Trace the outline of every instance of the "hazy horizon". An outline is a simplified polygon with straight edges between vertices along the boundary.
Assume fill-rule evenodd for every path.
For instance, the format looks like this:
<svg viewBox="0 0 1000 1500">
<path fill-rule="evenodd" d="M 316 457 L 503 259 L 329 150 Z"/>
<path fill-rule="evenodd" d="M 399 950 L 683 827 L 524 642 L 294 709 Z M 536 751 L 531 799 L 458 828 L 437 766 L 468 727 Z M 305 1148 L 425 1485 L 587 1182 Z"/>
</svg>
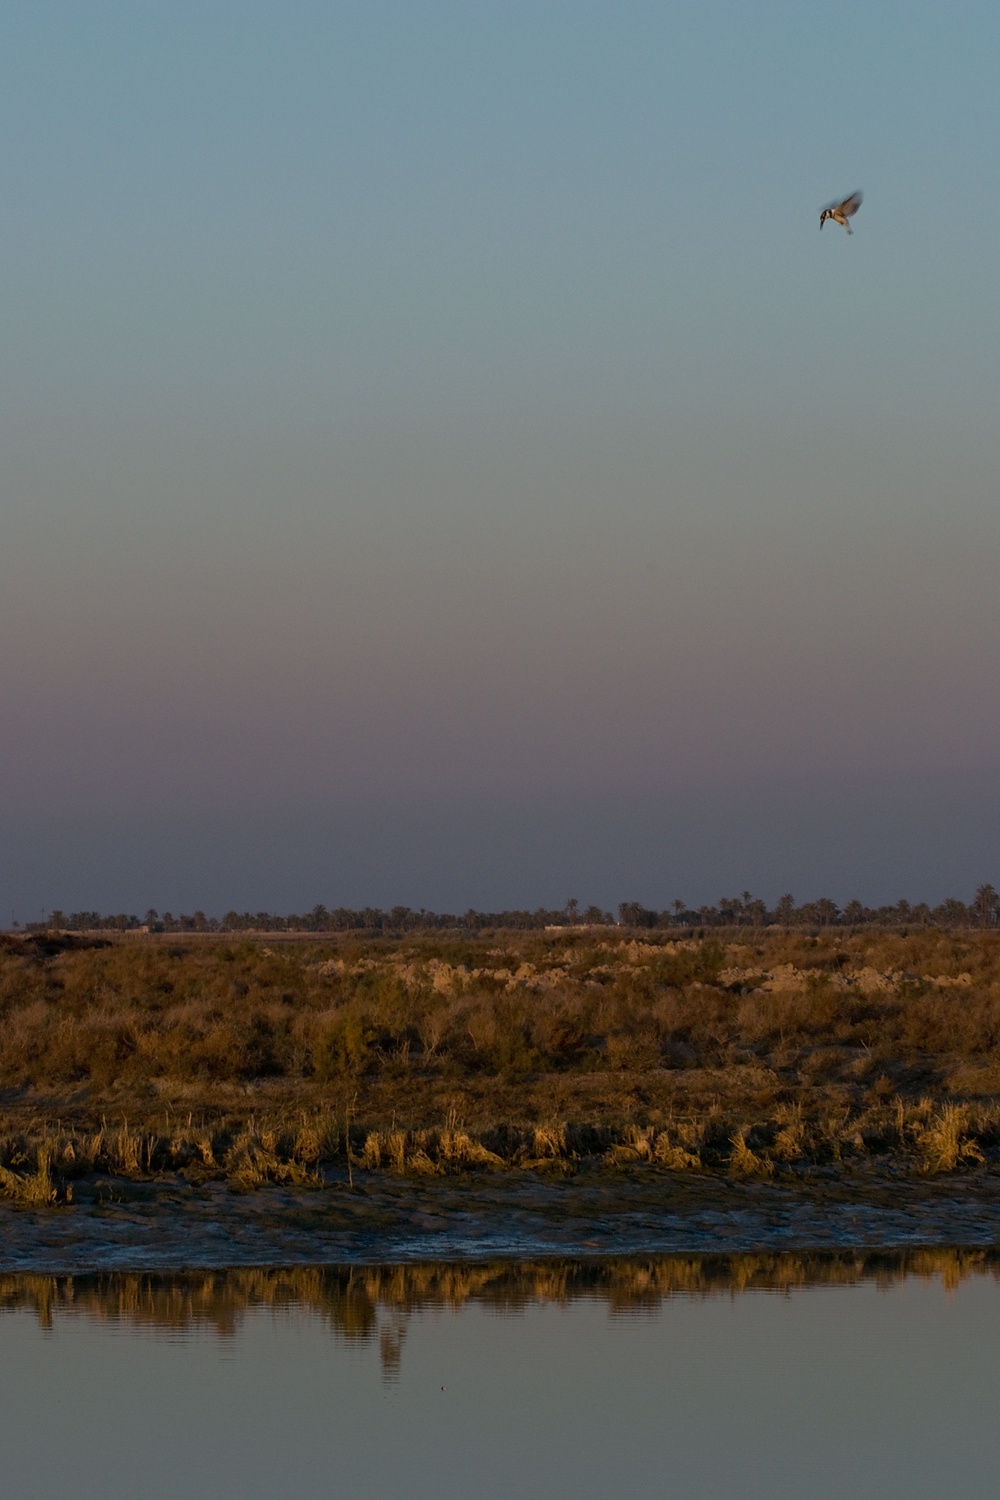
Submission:
<svg viewBox="0 0 1000 1500">
<path fill-rule="evenodd" d="M 992 131 L 1000 15 L 985 3 L 923 4 L 624 4 L 293 3 L 180 0 L 168 9 L 54 3 L 0 8 L 7 278 L 0 403 L 0 695 L 0 910 L 31 921 L 40 909 L 295 909 L 315 904 L 509 907 L 711 900 L 738 890 L 877 901 L 969 896 L 997 867 L 1000 698 L 996 693 L 998 219 Z M 853 237 L 817 218 L 824 201 L 863 188 Z"/>
<path fill-rule="evenodd" d="M 852 898 L 869 905 L 971 898 L 994 869 L 993 829 L 1000 814 L 1000 795 L 985 776 L 954 784 L 935 778 L 740 783 L 652 798 L 621 792 L 581 797 L 553 791 L 517 801 L 500 796 L 366 799 L 353 807 L 339 804 L 179 805 L 157 816 L 136 806 L 6 819 L 1 831 L 19 880 L 19 896 L 0 909 L 0 921 L 39 921 L 53 909 L 143 913 L 149 908 L 221 916 L 227 911 L 306 912 L 317 904 L 355 908 L 404 906 L 442 911 L 560 908 L 569 897 L 615 911 L 620 901 L 636 900 L 661 911 L 678 899 L 695 908 L 749 890 L 772 906 L 787 891 L 803 902 L 826 895 L 843 907 Z"/>
</svg>

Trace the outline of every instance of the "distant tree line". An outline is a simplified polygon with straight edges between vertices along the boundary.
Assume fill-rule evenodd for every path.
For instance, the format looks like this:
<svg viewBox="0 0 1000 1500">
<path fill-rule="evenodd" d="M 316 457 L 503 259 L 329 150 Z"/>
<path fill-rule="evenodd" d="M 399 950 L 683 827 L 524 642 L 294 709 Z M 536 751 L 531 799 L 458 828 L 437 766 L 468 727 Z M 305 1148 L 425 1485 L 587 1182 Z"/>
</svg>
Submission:
<svg viewBox="0 0 1000 1500">
<path fill-rule="evenodd" d="M 636 902 L 622 903 L 618 909 L 618 922 L 625 926 L 654 928 L 673 927 L 849 927 L 870 926 L 894 928 L 932 927 L 951 928 L 971 927 L 984 928 L 1000 926 L 1000 896 L 990 883 L 978 887 L 970 904 L 951 897 L 932 907 L 927 903 L 912 904 L 905 900 L 873 908 L 853 899 L 841 908 L 828 896 L 799 904 L 791 894 L 782 895 L 772 909 L 746 890 L 739 896 L 720 899 L 716 905 L 691 908 L 679 899 L 666 911 L 651 910 Z"/>
<path fill-rule="evenodd" d="M 165 933 L 312 932 L 400 933 L 410 931 L 460 930 L 470 932 L 501 928 L 527 930 L 572 926 L 619 926 L 631 928 L 788 927 L 893 927 L 987 928 L 1000 926 L 1000 896 L 990 883 L 979 886 L 969 904 L 952 897 L 935 906 L 901 900 L 893 905 L 870 907 L 854 899 L 841 908 L 829 897 L 798 904 L 790 893 L 782 896 L 772 909 L 749 892 L 695 908 L 678 899 L 666 910 L 649 909 L 639 902 L 622 902 L 616 915 L 593 905 L 583 909 L 573 897 L 561 909 L 509 910 L 488 913 L 471 908 L 461 915 L 396 906 L 388 910 L 372 907 L 357 910 L 341 907 L 328 910 L 322 903 L 303 915 L 229 911 L 221 918 L 207 916 L 203 911 L 177 916 L 150 908 L 144 915 L 52 911 L 46 921 L 25 924 L 25 932 L 56 929 L 71 931 L 148 931 Z"/>
</svg>

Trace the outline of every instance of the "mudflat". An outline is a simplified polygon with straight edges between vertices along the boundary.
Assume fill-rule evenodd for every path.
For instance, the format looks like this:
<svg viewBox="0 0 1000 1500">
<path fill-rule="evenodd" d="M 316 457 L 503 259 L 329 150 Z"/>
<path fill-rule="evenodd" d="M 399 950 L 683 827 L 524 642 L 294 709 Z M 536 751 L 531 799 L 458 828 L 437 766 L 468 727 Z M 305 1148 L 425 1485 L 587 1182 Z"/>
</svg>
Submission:
<svg viewBox="0 0 1000 1500">
<path fill-rule="evenodd" d="M 385 1174 L 357 1174 L 353 1186 L 336 1179 L 310 1189 L 270 1185 L 246 1194 L 219 1182 L 94 1180 L 80 1185 L 72 1209 L 32 1208 L 0 1203 L 0 1273 L 77 1274 L 115 1270 L 151 1271 L 254 1266 L 403 1264 L 571 1256 L 587 1260 L 644 1255 L 810 1254 L 842 1250 L 988 1249 L 1000 1243 L 1000 1175 L 986 1174 L 922 1183 L 866 1177 L 787 1184 L 734 1182 L 718 1177 L 632 1170 L 584 1170 L 568 1181 L 515 1172 L 414 1181 Z"/>
</svg>

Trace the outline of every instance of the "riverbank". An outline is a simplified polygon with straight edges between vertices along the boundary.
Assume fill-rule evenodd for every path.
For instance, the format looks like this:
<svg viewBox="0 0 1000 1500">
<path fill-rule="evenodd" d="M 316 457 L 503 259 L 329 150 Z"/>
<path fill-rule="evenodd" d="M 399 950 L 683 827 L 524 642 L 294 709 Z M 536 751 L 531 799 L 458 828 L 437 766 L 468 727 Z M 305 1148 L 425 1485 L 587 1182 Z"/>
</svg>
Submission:
<svg viewBox="0 0 1000 1500">
<path fill-rule="evenodd" d="M 986 1183 L 1000 1166 L 1000 935 L 992 931 L 748 931 L 713 937 L 566 929 L 557 932 L 286 943 L 202 939 L 168 944 L 154 937 L 8 936 L 0 943 L 0 1197 L 27 1207 L 86 1207 L 99 1180 L 129 1199 L 172 1182 L 185 1203 L 203 1192 L 303 1190 L 365 1174 L 408 1181 L 414 1202 L 436 1181 L 522 1173 L 529 1179 L 621 1174 L 695 1180 L 691 1190 L 709 1194 L 741 1182 L 810 1193 L 817 1182 L 843 1177 L 873 1185 L 946 1176 Z"/>
<path fill-rule="evenodd" d="M 985 1172 L 918 1183 L 863 1174 L 823 1177 L 796 1184 L 741 1182 L 635 1169 L 582 1171 L 570 1181 L 517 1172 L 412 1181 L 380 1173 L 330 1179 L 320 1188 L 269 1186 L 253 1193 L 239 1193 L 220 1182 L 191 1183 L 180 1178 L 153 1183 L 96 1177 L 80 1184 L 72 1210 L 0 1205 L 0 1273 L 68 1275 L 115 1270 L 141 1272 L 245 1266 L 443 1262 L 570 1256 L 593 1259 L 611 1256 L 851 1251 L 929 1247 L 991 1248 L 1000 1245 L 1000 1174 Z"/>
</svg>

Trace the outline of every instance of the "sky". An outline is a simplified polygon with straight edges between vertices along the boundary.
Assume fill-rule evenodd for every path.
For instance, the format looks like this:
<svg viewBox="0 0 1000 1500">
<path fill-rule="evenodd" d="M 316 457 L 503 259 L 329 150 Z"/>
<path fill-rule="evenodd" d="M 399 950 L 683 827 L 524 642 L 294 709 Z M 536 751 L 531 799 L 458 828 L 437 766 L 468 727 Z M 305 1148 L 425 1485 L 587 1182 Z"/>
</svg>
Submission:
<svg viewBox="0 0 1000 1500">
<path fill-rule="evenodd" d="M 758 0 L 337 3 L 0 2 L 0 188 L 5 208 L 0 339 L 0 921 L 52 909 L 301 910 L 316 903 L 447 908 L 714 901 L 722 894 L 935 901 L 999 878 L 1000 694 L 996 693 L 999 295 L 996 125 L 1000 16 L 995 5 Z M 850 238 L 817 211 L 859 187 L 866 195 Z"/>
</svg>

